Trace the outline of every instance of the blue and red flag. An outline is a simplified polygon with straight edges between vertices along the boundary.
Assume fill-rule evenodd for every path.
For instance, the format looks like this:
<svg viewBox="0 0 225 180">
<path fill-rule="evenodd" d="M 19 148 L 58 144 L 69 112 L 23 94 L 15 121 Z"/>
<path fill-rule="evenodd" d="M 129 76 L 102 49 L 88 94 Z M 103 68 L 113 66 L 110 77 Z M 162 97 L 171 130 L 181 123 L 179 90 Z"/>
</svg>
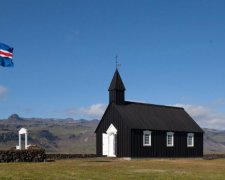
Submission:
<svg viewBox="0 0 225 180">
<path fill-rule="evenodd" d="M 13 56 L 13 48 L 5 44 L 1 43 L 0 44 L 0 66 L 7 67 L 13 67 L 13 65 L 14 65 L 12 60 Z"/>
</svg>

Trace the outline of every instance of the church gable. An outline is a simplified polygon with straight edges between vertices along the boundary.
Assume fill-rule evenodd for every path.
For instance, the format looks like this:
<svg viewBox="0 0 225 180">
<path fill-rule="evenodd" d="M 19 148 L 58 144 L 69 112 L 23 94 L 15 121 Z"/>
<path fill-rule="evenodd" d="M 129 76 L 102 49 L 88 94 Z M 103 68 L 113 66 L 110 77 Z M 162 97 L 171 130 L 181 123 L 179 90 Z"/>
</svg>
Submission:
<svg viewBox="0 0 225 180">
<path fill-rule="evenodd" d="M 96 151 L 98 156 L 102 156 L 103 154 L 103 146 L 102 148 L 103 142 L 103 138 L 104 134 L 107 134 L 107 130 L 113 130 L 109 127 L 114 127 L 116 130 L 117 153 L 117 156 L 122 157 L 129 157 L 130 155 L 130 131 L 127 125 L 115 107 L 115 103 L 111 103 L 108 107 L 103 116 L 98 126 L 95 131 L 96 135 Z"/>
<path fill-rule="evenodd" d="M 116 104 L 113 103 L 109 104 L 106 110 L 97 127 L 95 131 L 96 133 L 101 127 L 101 131 L 107 132 L 106 131 L 108 128 L 110 124 L 113 124 L 117 129 L 118 125 L 120 127 L 123 127 L 121 126 L 128 128 L 128 126 L 124 121 L 122 117 L 118 111 L 115 107 L 115 105 Z"/>
</svg>

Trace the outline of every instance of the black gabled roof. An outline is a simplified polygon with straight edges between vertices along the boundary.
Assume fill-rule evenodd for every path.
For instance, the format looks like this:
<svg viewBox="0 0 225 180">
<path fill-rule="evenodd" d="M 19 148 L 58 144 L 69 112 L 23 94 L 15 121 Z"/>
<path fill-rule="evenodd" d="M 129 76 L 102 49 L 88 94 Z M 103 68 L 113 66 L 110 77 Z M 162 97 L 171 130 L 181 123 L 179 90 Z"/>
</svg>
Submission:
<svg viewBox="0 0 225 180">
<path fill-rule="evenodd" d="M 198 125 L 186 112 L 183 108 L 178 107 L 166 106 L 150 104 L 131 102 L 125 102 L 125 104 L 123 105 L 119 105 L 113 104 L 113 105 L 117 110 L 126 124 L 127 124 L 130 129 L 140 129 L 159 130 L 172 131 L 195 132 L 203 132 L 203 131 Z"/>
<path fill-rule="evenodd" d="M 117 68 L 115 72 L 112 80 L 108 90 L 110 91 L 114 90 L 118 90 L 123 91 L 125 90 L 125 87 L 123 83 L 119 73 L 118 70 Z"/>
</svg>

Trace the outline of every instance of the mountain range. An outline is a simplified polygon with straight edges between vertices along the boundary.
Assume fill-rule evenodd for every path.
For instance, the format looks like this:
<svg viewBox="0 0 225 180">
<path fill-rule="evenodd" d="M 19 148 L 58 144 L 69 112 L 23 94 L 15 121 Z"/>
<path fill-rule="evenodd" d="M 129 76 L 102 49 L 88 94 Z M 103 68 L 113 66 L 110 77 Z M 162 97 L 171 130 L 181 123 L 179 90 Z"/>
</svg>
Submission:
<svg viewBox="0 0 225 180">
<path fill-rule="evenodd" d="M 75 120 L 71 118 L 64 119 L 42 118 L 23 118 L 16 114 L 12 114 L 8 119 L 4 119 L 0 120 L 0 150 L 5 149 L 9 149 L 18 145 L 18 133 L 19 129 L 23 127 L 28 129 L 28 144 L 37 145 L 43 148 L 45 148 L 47 153 L 70 153 L 68 154 L 77 153 L 95 153 L 95 134 L 94 132 L 100 120 L 86 120 L 82 119 L 78 120 Z M 204 154 L 215 153 L 225 153 L 225 131 L 213 129 L 203 128 L 204 132 Z M 22 142 L 24 141 L 24 137 L 22 135 Z"/>
</svg>

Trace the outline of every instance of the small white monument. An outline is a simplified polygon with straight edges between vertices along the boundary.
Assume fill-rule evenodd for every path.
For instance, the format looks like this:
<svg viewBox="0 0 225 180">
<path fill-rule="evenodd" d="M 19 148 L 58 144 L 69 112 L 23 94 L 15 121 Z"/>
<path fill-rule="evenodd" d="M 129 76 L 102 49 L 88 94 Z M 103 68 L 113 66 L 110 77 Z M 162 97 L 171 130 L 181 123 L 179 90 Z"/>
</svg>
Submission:
<svg viewBox="0 0 225 180">
<path fill-rule="evenodd" d="M 16 147 L 17 150 L 21 150 L 22 149 L 21 142 L 21 135 L 24 134 L 25 134 L 25 149 L 26 149 L 31 145 L 28 145 L 27 141 L 28 143 L 28 137 L 27 139 L 28 134 L 27 129 L 23 128 L 22 127 L 19 131 L 19 145 L 17 146 Z"/>
</svg>

